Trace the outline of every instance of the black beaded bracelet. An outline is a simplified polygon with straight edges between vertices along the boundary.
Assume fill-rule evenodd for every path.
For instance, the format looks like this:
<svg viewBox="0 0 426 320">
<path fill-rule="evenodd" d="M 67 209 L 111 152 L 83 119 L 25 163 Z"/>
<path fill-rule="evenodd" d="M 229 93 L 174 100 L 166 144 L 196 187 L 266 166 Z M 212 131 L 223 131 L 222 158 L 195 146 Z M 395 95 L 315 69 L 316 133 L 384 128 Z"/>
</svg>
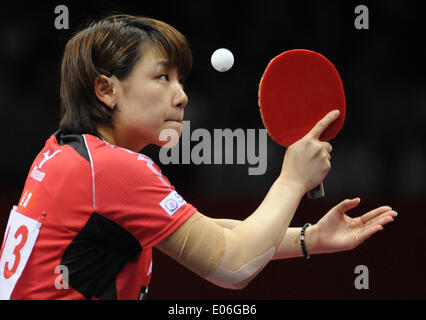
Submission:
<svg viewBox="0 0 426 320">
<path fill-rule="evenodd" d="M 306 223 L 302 228 L 301 231 L 301 235 L 300 240 L 302 251 L 304 255 L 305 258 L 308 259 L 310 258 L 310 256 L 306 248 L 305 241 L 305 231 L 307 228 L 311 226 L 311 224 L 310 223 Z"/>
</svg>

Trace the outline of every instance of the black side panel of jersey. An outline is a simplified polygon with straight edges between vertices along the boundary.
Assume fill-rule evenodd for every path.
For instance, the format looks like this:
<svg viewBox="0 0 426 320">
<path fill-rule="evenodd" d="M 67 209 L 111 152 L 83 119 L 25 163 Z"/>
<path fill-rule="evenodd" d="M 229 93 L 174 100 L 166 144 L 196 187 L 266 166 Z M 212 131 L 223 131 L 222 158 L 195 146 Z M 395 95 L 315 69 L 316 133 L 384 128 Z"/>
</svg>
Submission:
<svg viewBox="0 0 426 320">
<path fill-rule="evenodd" d="M 54 134 L 56 138 L 59 145 L 69 145 L 76 150 L 77 153 L 79 154 L 90 163 L 90 159 L 89 154 L 84 141 L 83 135 L 79 134 L 63 134 L 59 131 L 58 131 L 54 133 Z"/>
<path fill-rule="evenodd" d="M 142 249 L 138 241 L 127 231 L 122 227 L 114 222 L 97 213 L 93 213 L 88 221 L 64 252 L 61 263 L 68 268 L 69 285 L 82 294 L 88 299 L 95 297 L 99 299 L 117 299 L 117 292 L 115 283 L 115 279 L 117 275 L 127 262 L 135 259 Z"/>
</svg>

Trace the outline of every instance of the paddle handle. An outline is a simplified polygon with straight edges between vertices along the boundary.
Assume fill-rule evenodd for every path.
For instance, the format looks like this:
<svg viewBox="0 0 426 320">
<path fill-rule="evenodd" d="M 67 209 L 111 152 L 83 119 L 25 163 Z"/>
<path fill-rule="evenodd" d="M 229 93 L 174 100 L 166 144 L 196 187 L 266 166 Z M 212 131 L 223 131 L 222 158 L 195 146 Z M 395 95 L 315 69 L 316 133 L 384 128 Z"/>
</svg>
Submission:
<svg viewBox="0 0 426 320">
<path fill-rule="evenodd" d="M 322 181 L 320 184 L 311 190 L 307 193 L 307 197 L 310 199 L 315 199 L 320 198 L 325 196 L 324 189 Z"/>
</svg>

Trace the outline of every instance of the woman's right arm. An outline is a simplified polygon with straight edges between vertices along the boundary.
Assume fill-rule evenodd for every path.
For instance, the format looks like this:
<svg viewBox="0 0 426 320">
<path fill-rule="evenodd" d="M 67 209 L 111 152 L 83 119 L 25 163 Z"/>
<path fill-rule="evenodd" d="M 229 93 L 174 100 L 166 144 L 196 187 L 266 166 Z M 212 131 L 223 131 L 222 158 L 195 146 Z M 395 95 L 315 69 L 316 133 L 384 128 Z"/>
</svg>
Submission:
<svg viewBox="0 0 426 320">
<path fill-rule="evenodd" d="M 222 287 L 237 289 L 245 287 L 263 268 L 270 261 L 284 236 L 303 195 L 322 181 L 330 169 L 330 159 L 331 145 L 326 142 L 319 141 L 320 134 L 338 117 L 329 113 L 303 138 L 288 148 L 284 158 L 281 174 L 273 184 L 259 207 L 246 219 L 230 230 L 215 223 L 209 218 L 197 212 L 171 235 L 156 247 L 205 279 Z"/>
<path fill-rule="evenodd" d="M 270 189 L 262 203 L 255 212 L 233 229 L 223 228 L 198 211 L 190 218 L 176 231 L 156 247 L 200 276 L 217 285 L 223 287 L 237 289 L 245 287 L 263 268 L 272 258 L 282 239 L 304 193 L 303 191 L 294 189 L 278 178 Z"/>
</svg>

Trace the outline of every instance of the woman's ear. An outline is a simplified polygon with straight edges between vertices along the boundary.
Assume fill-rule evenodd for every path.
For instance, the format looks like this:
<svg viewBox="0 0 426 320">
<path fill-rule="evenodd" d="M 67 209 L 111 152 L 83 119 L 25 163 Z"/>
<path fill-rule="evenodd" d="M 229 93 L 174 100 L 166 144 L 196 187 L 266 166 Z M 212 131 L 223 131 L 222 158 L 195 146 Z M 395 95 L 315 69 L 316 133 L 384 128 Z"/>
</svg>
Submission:
<svg viewBox="0 0 426 320">
<path fill-rule="evenodd" d="M 112 109 L 115 107 L 116 103 L 116 94 L 114 86 L 114 82 L 109 78 L 104 75 L 101 75 L 95 79 L 95 85 L 94 87 L 95 93 L 98 99 L 108 107 Z"/>
</svg>

